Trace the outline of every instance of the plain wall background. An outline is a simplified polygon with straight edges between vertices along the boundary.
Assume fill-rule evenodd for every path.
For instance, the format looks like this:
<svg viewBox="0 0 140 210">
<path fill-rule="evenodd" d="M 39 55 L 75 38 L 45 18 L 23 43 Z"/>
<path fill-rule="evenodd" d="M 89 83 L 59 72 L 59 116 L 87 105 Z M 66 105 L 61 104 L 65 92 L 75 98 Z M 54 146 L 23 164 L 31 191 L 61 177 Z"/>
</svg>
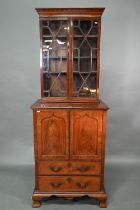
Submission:
<svg viewBox="0 0 140 210">
<path fill-rule="evenodd" d="M 140 69 L 140 11 L 140 0 L 60 0 L 0 0 L 0 165 L 14 165 L 33 164 L 33 141 L 32 118 L 32 112 L 29 106 L 40 97 L 39 53 L 39 29 L 38 16 L 34 9 L 36 7 L 106 7 L 105 11 L 102 18 L 101 49 L 101 63 L 100 86 L 100 98 L 104 100 L 110 107 L 108 114 L 107 134 L 106 161 L 121 162 L 140 162 Z"/>
</svg>

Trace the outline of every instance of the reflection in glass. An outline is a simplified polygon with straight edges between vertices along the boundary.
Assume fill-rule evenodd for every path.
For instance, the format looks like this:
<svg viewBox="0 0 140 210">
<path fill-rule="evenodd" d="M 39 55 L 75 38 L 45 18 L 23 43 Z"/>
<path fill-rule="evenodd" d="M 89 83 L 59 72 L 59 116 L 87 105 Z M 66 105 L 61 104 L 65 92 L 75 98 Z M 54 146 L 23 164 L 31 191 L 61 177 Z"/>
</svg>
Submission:
<svg viewBox="0 0 140 210">
<path fill-rule="evenodd" d="M 44 92 L 44 96 L 49 97 L 62 97 L 66 96 L 66 92 L 67 66 L 67 31 L 68 27 L 67 25 L 67 21 L 63 20 L 47 20 L 43 21 L 42 20 L 43 29 L 42 31 L 43 35 L 42 52 L 43 66 Z"/>
<path fill-rule="evenodd" d="M 76 20 L 74 21 L 73 22 L 73 95 L 76 97 L 96 97 L 96 83 L 97 63 L 97 59 L 98 29 L 98 21 L 86 20 Z"/>
</svg>

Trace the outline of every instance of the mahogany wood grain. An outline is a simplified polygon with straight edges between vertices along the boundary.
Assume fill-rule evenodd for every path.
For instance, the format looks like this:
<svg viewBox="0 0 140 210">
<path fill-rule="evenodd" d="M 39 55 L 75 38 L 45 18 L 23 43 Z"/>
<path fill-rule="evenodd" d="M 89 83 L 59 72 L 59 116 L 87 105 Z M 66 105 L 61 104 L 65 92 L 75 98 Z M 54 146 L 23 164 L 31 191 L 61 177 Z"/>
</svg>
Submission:
<svg viewBox="0 0 140 210">
<path fill-rule="evenodd" d="M 72 17 L 73 16 L 77 16 L 81 15 L 79 16 L 90 17 L 101 17 L 102 14 L 105 8 L 36 8 L 36 10 L 41 18 L 44 17 L 56 16 L 57 17 L 62 16 L 60 17 L 64 16 L 64 17 L 68 16 Z"/>
<path fill-rule="evenodd" d="M 50 111 L 46 110 L 44 114 L 44 112 L 37 111 L 37 133 L 38 139 L 37 137 L 38 143 L 38 157 L 40 160 L 59 159 L 68 159 L 69 157 L 69 136 L 68 127 L 69 129 L 68 112 L 66 111 L 58 111 L 52 110 Z"/>
<path fill-rule="evenodd" d="M 99 204 L 100 208 L 106 208 L 107 206 L 107 194 L 104 192 L 103 191 L 99 192 L 77 192 L 79 193 L 71 192 L 63 192 L 65 193 L 61 192 L 62 193 L 56 192 L 52 192 L 54 193 L 48 192 L 49 193 L 44 192 L 34 191 L 32 198 L 33 196 L 33 207 L 37 207 L 34 204 L 40 205 L 36 208 L 40 207 L 41 200 L 45 198 L 45 199 L 50 197 L 54 195 L 58 197 L 64 198 L 66 199 L 73 200 L 73 199 L 78 197 L 80 198 L 86 195 L 87 196 L 91 198 L 99 200 Z"/>
<path fill-rule="evenodd" d="M 70 114 L 70 121 L 71 119 L 70 126 L 70 153 L 71 159 L 87 159 L 85 160 L 92 159 L 99 159 L 101 158 L 101 154 L 102 134 L 102 120 L 103 112 L 101 111 L 91 111 L 85 110 L 87 111 L 71 111 Z"/>
<path fill-rule="evenodd" d="M 69 176 L 73 179 L 75 175 L 82 176 L 84 179 L 81 185 L 74 184 L 73 189 L 76 190 L 80 188 L 82 193 L 83 191 L 82 186 L 88 189 L 87 191 L 91 189 L 86 182 L 88 177 L 92 175 L 95 182 L 95 186 L 99 185 L 100 182 L 100 189 L 92 188 L 99 192 L 104 192 L 104 171 L 105 141 L 106 119 L 106 112 L 108 108 L 101 100 L 99 104 L 81 104 L 81 110 L 77 109 L 77 107 L 80 107 L 80 104 L 72 104 L 72 106 L 67 109 L 68 104 L 61 103 L 61 110 L 57 103 L 50 104 L 44 104 L 44 102 L 39 100 L 31 107 L 34 111 L 34 121 L 35 153 L 36 175 L 36 179 L 35 192 L 43 192 L 48 193 L 48 185 L 46 180 L 50 179 L 56 176 L 61 179 L 50 186 L 53 194 L 53 188 L 61 188 L 57 191 L 61 194 L 63 190 L 71 192 L 70 187 L 68 191 L 65 179 L 63 179 L 63 189 L 61 191 L 62 186 L 59 187 L 59 182 L 65 175 Z M 80 155 L 78 150 L 73 152 L 73 146 L 77 144 L 79 149 L 81 142 L 77 139 L 82 139 L 87 141 L 86 145 L 88 145 L 88 140 L 92 145 L 92 149 L 90 149 L 90 146 L 84 147 L 84 150 L 80 151 Z M 106 206 L 106 198 L 99 197 L 100 207 Z M 35 201 L 34 206 L 38 206 L 40 203 Z M 87 132 L 87 137 L 83 138 L 84 135 L 83 132 Z M 76 136 L 73 137 L 73 130 L 75 130 Z M 95 179 L 97 175 L 101 175 L 99 179 Z M 41 178 L 41 182 L 40 179 L 41 175 L 46 178 Z M 60 143 L 57 147 L 57 140 Z M 78 135 L 82 132 L 82 136 Z M 51 147 L 51 150 L 46 148 Z M 77 118 L 79 121 L 75 122 Z M 54 146 L 52 143 L 54 140 Z M 72 157 L 75 159 L 72 161 Z M 78 192 L 76 196 L 79 196 Z M 34 193 L 33 195 L 33 201 L 34 199 Z M 62 134 L 66 137 L 61 136 Z M 44 107 L 46 105 L 49 107 Z M 71 200 L 73 198 L 70 196 Z M 64 151 L 64 155 L 62 155 Z M 65 161 L 63 160 L 65 157 Z M 89 193 L 87 192 L 87 196 Z M 50 136 L 49 131 L 51 134 Z M 93 196 L 95 198 L 97 197 Z"/>
<path fill-rule="evenodd" d="M 30 107 L 34 110 L 38 110 L 42 111 L 54 109 L 57 110 L 62 110 L 60 109 L 67 110 L 82 110 L 80 109 L 85 110 L 98 110 L 107 111 L 109 109 L 107 105 L 101 100 L 98 101 L 98 103 L 94 103 L 92 102 L 88 103 L 84 102 L 60 102 L 62 103 L 58 102 L 47 102 L 43 101 L 45 100 L 39 99 Z"/>
<path fill-rule="evenodd" d="M 39 191 L 56 192 L 69 192 L 67 191 L 74 192 L 72 191 L 78 192 L 82 190 L 82 191 L 87 192 L 92 192 L 99 191 L 100 189 L 100 177 L 96 176 L 97 177 L 85 176 L 87 177 L 79 176 L 39 176 Z"/>
<path fill-rule="evenodd" d="M 89 161 L 85 160 L 87 161 L 39 161 L 38 170 L 38 174 L 41 175 L 56 175 L 54 174 L 61 175 L 100 175 L 101 173 L 101 163 L 97 161 Z"/>
</svg>

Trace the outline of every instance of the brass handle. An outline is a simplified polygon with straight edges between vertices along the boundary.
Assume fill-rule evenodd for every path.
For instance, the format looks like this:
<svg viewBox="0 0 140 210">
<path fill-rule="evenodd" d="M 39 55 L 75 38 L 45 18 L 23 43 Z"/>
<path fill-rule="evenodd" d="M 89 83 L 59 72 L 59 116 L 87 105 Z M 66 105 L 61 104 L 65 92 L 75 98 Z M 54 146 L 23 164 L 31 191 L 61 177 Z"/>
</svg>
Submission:
<svg viewBox="0 0 140 210">
<path fill-rule="evenodd" d="M 90 166 L 83 166 L 85 167 L 80 167 L 76 169 L 81 172 L 86 172 L 90 170 Z"/>
<path fill-rule="evenodd" d="M 49 184 L 53 187 L 58 188 L 63 184 L 60 182 L 56 183 L 52 182 Z"/>
<path fill-rule="evenodd" d="M 62 170 L 62 167 L 58 167 L 56 168 L 52 166 L 50 166 L 50 169 L 54 172 L 58 172 Z"/>
<path fill-rule="evenodd" d="M 87 187 L 88 185 L 89 187 L 89 182 L 83 183 L 78 182 L 76 183 L 79 188 L 83 189 Z"/>
</svg>

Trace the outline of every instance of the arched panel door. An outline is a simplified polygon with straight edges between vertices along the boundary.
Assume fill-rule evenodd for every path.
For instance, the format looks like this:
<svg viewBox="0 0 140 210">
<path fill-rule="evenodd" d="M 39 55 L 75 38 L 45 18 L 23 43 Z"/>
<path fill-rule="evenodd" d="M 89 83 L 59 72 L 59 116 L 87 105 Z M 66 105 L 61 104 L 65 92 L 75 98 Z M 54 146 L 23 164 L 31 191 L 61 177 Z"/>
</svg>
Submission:
<svg viewBox="0 0 140 210">
<path fill-rule="evenodd" d="M 101 158 L 101 154 L 102 134 L 102 112 L 94 111 L 71 111 L 70 118 L 70 127 L 71 131 L 70 142 L 70 155 L 72 159 L 99 159 Z"/>
<path fill-rule="evenodd" d="M 49 111 L 45 111 L 37 112 L 37 127 L 38 127 L 37 131 L 38 131 L 37 135 L 38 143 L 38 151 L 39 159 L 43 160 L 54 159 L 68 159 L 69 144 L 68 133 L 68 112 L 66 111 L 47 110 Z"/>
</svg>

